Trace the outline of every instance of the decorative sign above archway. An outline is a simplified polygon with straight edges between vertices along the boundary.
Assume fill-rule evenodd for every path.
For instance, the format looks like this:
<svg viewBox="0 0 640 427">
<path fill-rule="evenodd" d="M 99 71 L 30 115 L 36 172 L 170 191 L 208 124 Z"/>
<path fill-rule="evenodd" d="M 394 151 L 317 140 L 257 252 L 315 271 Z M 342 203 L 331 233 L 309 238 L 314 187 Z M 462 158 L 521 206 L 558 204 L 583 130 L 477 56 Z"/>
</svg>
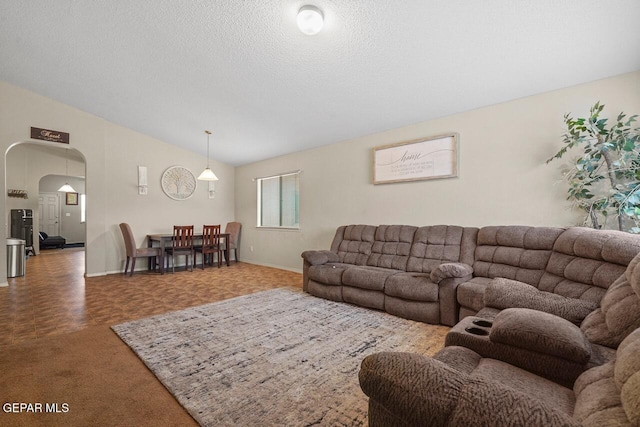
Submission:
<svg viewBox="0 0 640 427">
<path fill-rule="evenodd" d="M 70 135 L 69 133 L 53 130 L 31 127 L 31 139 L 36 139 L 54 142 L 60 143 L 69 144 Z"/>
</svg>

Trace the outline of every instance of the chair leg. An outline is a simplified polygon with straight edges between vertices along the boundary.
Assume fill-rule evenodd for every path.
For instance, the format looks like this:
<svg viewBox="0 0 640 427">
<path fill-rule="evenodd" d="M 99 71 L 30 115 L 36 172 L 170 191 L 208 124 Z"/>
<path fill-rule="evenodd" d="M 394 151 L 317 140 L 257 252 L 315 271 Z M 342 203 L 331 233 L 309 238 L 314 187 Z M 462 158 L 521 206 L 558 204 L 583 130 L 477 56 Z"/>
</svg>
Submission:
<svg viewBox="0 0 640 427">
<path fill-rule="evenodd" d="M 131 270 L 129 274 L 131 276 L 132 276 L 135 268 L 136 261 L 136 257 L 133 257 L 132 260 Z"/>
<path fill-rule="evenodd" d="M 126 275 L 128 270 L 130 259 L 129 255 L 128 257 L 127 255 L 126 260 L 124 274 L 125 275 Z"/>
</svg>

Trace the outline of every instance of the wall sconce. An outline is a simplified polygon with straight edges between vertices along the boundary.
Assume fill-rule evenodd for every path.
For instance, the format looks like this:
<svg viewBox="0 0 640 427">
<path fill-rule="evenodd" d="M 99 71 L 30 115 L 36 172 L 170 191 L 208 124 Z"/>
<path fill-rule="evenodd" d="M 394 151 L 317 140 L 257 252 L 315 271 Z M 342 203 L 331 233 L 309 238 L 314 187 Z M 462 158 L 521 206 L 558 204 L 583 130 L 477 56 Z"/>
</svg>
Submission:
<svg viewBox="0 0 640 427">
<path fill-rule="evenodd" d="M 210 199 L 214 199 L 215 197 L 216 190 L 215 189 L 215 181 L 209 181 L 208 184 L 208 198 Z"/>
<path fill-rule="evenodd" d="M 148 195 L 148 190 L 147 171 L 147 167 L 143 166 L 138 166 L 138 194 L 141 195 Z"/>
</svg>

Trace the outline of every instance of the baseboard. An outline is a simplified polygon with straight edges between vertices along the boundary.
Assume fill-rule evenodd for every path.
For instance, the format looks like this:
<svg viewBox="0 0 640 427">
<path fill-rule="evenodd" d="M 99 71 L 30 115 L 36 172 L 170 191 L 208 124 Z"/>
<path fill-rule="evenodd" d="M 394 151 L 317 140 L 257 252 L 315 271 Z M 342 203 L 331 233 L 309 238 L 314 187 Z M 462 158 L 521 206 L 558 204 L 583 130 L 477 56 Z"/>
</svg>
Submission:
<svg viewBox="0 0 640 427">
<path fill-rule="evenodd" d="M 303 273 L 302 269 L 298 269 L 286 267 L 283 266 L 266 263 L 253 262 L 247 261 L 240 261 L 249 264 L 257 265 L 267 267 L 279 269 L 293 272 L 301 274 Z"/>
</svg>

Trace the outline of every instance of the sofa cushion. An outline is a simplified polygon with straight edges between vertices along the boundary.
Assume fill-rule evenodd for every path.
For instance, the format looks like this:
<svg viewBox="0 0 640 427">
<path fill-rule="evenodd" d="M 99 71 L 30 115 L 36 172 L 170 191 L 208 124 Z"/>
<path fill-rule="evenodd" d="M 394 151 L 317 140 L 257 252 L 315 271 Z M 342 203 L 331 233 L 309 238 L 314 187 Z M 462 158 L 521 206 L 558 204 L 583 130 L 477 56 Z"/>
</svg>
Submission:
<svg viewBox="0 0 640 427">
<path fill-rule="evenodd" d="M 312 250 L 310 251 L 304 251 L 301 255 L 303 259 L 312 265 L 317 265 L 324 264 L 330 262 L 338 262 L 340 258 L 339 258 L 338 254 L 325 250 Z"/>
<path fill-rule="evenodd" d="M 554 244 L 553 253 L 538 286 L 539 289 L 568 297 L 586 300 L 599 303 L 606 291 L 619 276 L 623 274 L 627 266 L 636 254 L 640 253 L 640 240 L 637 236 L 624 232 L 604 230 L 597 230 L 581 227 L 571 227 L 560 235 Z"/>
<path fill-rule="evenodd" d="M 387 280 L 387 278 L 400 272 L 399 270 L 394 270 L 376 267 L 358 266 L 353 266 L 353 267 L 346 269 L 342 277 L 342 284 L 359 288 L 379 291 L 383 291 Z"/>
<path fill-rule="evenodd" d="M 462 278 L 471 277 L 473 270 L 471 266 L 467 264 L 463 263 L 443 263 L 438 266 L 431 271 L 430 276 L 431 280 L 435 283 L 440 283 L 442 280 L 450 278 Z"/>
<path fill-rule="evenodd" d="M 640 425 L 640 356 L 640 329 L 635 329 L 620 345 L 617 352 L 614 374 L 614 380 L 617 388 L 620 392 L 621 402 L 627 417 L 632 425 Z"/>
<path fill-rule="evenodd" d="M 516 308 L 527 308 L 553 314 L 569 321 L 575 324 L 580 324 L 588 314 L 598 308 L 597 304 L 592 302 L 565 297 L 547 292 L 540 291 L 533 286 L 514 280 L 497 278 L 493 280 L 485 290 L 484 298 L 485 306 L 499 309 Z"/>
<path fill-rule="evenodd" d="M 601 302 L 601 307 L 589 315 L 581 325 L 581 329 L 592 342 L 613 348 L 617 348 L 624 338 L 634 330 L 640 327 L 640 299 L 638 295 L 640 291 L 640 253 L 629 264 L 624 273 L 610 286 Z"/>
<path fill-rule="evenodd" d="M 576 404 L 574 410 L 574 417 L 578 421 L 585 427 L 599 427 L 608 425 L 623 426 L 631 426 L 621 402 L 620 393 L 616 386 L 613 378 L 614 374 L 614 361 L 604 365 L 590 369 L 581 375 L 576 381 L 574 386 L 574 390 L 576 397 Z"/>
<path fill-rule="evenodd" d="M 417 301 L 438 301 L 438 297 L 439 289 L 437 285 L 430 280 L 428 273 L 399 273 L 388 277 L 386 282 L 384 291 L 386 295 Z"/>
<path fill-rule="evenodd" d="M 640 425 L 640 371 L 640 329 L 636 329 L 621 343 L 616 353 L 615 359 L 603 365 L 590 369 L 582 374 L 576 381 L 574 385 L 574 391 L 576 395 L 576 404 L 574 412 L 574 416 L 586 426 L 593 427 L 604 425 L 635 426 Z"/>
<path fill-rule="evenodd" d="M 487 358 L 482 358 L 479 362 L 477 367 L 472 372 L 471 376 L 477 378 L 482 378 L 496 382 L 525 394 L 565 413 L 572 414 L 575 403 L 575 396 L 572 390 L 559 384 L 513 365 L 495 359 Z"/>
<path fill-rule="evenodd" d="M 356 265 L 365 265 L 370 255 L 373 244 L 376 227 L 368 225 L 351 225 L 339 228 L 332 244 L 332 251 L 338 253 L 341 262 Z"/>
<path fill-rule="evenodd" d="M 484 307 L 484 294 L 486 288 L 492 280 L 491 278 L 475 277 L 469 281 L 460 284 L 457 289 L 457 300 L 460 305 L 473 309 L 477 312 Z"/>
<path fill-rule="evenodd" d="M 342 285 L 342 275 L 347 268 L 352 267 L 350 264 L 332 263 L 327 263 L 329 264 L 315 265 L 310 267 L 308 271 L 309 280 L 310 279 L 320 283 L 331 285 Z"/>
<path fill-rule="evenodd" d="M 473 425 L 512 426 L 522 425 L 541 426 L 578 426 L 567 413 L 562 411 L 556 403 L 547 404 L 513 388 L 475 375 L 467 375 L 454 369 L 439 361 L 418 354 L 404 353 L 377 353 L 364 358 L 359 374 L 360 386 L 369 399 L 369 425 L 387 425 L 410 426 L 422 425 L 445 426 L 469 426 Z"/>
<path fill-rule="evenodd" d="M 542 353 L 561 358 L 585 365 L 591 356 L 591 346 L 581 330 L 575 325 L 566 320 L 545 312 L 521 308 L 510 308 L 502 311 L 495 317 L 489 336 L 491 341 L 531 351 L 537 353 Z"/>
<path fill-rule="evenodd" d="M 405 270 L 414 236 L 417 227 L 413 226 L 399 225 L 380 225 L 376 229 L 370 255 L 367 261 L 367 265 L 398 270 Z"/>
<path fill-rule="evenodd" d="M 427 226 L 421 227 L 416 230 L 407 265 L 406 271 L 413 272 L 430 272 L 436 267 L 444 262 L 463 262 L 469 264 L 472 262 L 477 232 L 477 228 L 466 228 L 458 226 L 437 225 L 435 226 Z"/>
<path fill-rule="evenodd" d="M 506 226 L 487 226 L 479 230 L 473 266 L 475 276 L 491 278 L 501 277 L 520 281 L 537 286 L 549 259 L 556 238 L 562 233 L 563 229 L 550 227 Z"/>
</svg>

